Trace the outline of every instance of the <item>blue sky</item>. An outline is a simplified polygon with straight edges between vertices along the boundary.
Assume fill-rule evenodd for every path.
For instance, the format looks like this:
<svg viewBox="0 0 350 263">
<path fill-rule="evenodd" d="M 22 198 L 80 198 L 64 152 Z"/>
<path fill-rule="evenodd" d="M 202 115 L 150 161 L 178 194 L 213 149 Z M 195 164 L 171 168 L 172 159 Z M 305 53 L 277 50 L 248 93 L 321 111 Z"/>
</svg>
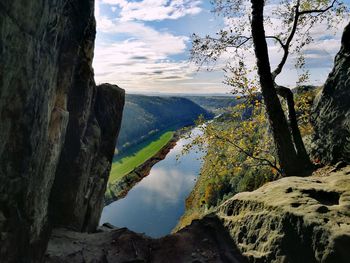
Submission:
<svg viewBox="0 0 350 263">
<path fill-rule="evenodd" d="M 95 11 L 97 23 L 97 34 L 94 64 L 96 83 L 108 82 L 118 85 L 130 93 L 204 93 L 229 93 L 231 89 L 223 84 L 224 76 L 221 68 L 224 64 L 219 62 L 211 72 L 204 70 L 198 71 L 197 66 L 189 62 L 190 36 L 194 32 L 200 35 L 213 34 L 219 29 L 226 25 L 227 21 L 211 12 L 212 7 L 208 0 L 96 0 Z M 334 56 L 339 49 L 341 33 L 347 21 L 334 28 L 333 32 L 324 38 L 325 27 L 321 24 L 313 31 L 315 42 L 306 51 L 308 62 L 307 66 L 311 73 L 311 83 L 318 85 L 323 83 L 332 67 Z M 294 86 L 297 78 L 296 72 L 293 67 L 293 61 L 289 61 L 285 71 L 279 78 L 279 83 L 292 87 Z M 270 48 L 271 62 L 278 61 L 280 54 L 275 46 Z M 247 57 L 253 66 L 255 62 L 253 57 Z"/>
</svg>

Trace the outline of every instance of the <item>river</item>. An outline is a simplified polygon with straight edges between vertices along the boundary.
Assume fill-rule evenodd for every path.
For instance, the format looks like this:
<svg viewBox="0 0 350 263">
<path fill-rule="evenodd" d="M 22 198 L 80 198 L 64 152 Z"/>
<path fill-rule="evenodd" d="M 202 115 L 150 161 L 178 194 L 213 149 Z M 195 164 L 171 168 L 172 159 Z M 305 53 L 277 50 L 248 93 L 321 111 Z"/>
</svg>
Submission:
<svg viewBox="0 0 350 263">
<path fill-rule="evenodd" d="M 118 227 L 126 227 L 138 233 L 144 233 L 149 236 L 155 238 L 164 236 L 170 233 L 177 223 L 185 210 L 185 200 L 191 191 L 199 174 L 202 163 L 200 159 L 203 155 L 203 153 L 194 149 L 177 160 L 177 158 L 183 148 L 191 139 L 180 139 L 172 150 L 167 155 L 164 159 L 153 166 L 149 175 L 129 191 L 126 197 L 122 199 L 112 203 L 104 208 L 100 222 L 100 224 L 107 222 Z M 191 137 L 198 136 L 199 130 L 195 128 L 192 130 Z"/>
</svg>

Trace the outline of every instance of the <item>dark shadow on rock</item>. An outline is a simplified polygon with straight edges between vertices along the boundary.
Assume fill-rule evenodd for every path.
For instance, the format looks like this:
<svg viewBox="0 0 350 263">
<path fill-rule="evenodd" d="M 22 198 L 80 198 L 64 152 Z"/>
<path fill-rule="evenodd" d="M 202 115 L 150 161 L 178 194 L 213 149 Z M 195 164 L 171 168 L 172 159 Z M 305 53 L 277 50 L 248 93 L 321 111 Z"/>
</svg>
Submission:
<svg viewBox="0 0 350 263">
<path fill-rule="evenodd" d="M 46 262 L 67 262 L 71 263 L 78 262 L 157 262 L 161 263 L 202 262 L 244 263 L 248 261 L 240 254 L 236 246 L 219 218 L 215 215 L 211 215 L 199 220 L 194 221 L 191 225 L 176 233 L 159 239 L 152 239 L 142 234 L 135 233 L 125 228 L 115 229 L 108 231 L 93 234 L 79 233 L 61 229 L 57 229 L 53 231 L 53 235 L 49 245 L 46 257 Z"/>
</svg>

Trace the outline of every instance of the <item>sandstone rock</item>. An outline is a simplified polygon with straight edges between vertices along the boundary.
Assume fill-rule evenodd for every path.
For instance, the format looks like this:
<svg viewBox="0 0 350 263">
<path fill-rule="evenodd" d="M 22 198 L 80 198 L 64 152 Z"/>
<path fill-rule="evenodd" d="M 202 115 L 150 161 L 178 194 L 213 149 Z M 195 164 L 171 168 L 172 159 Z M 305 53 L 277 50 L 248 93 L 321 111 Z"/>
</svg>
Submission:
<svg viewBox="0 0 350 263">
<path fill-rule="evenodd" d="M 87 210 L 84 218 L 83 231 L 96 231 L 104 205 L 104 198 L 113 158 L 117 139 L 121 125 L 125 94 L 124 90 L 121 89 L 114 85 L 107 84 L 103 84 L 97 87 L 97 95 L 94 109 L 97 122 L 100 130 L 99 147 L 92 164 L 92 168 L 89 175 L 91 182 L 84 195 L 88 197 Z M 85 207 L 77 207 L 77 211 L 80 208 L 81 210 Z M 86 201 L 83 205 L 85 206 Z"/>
<path fill-rule="evenodd" d="M 253 192 L 241 193 L 230 199 L 220 206 L 215 214 L 211 214 L 200 220 L 193 221 L 191 225 L 171 235 L 158 239 L 152 239 L 141 234 L 134 233 L 124 228 L 116 229 L 104 227 L 105 232 L 93 234 L 77 233 L 62 229 L 56 229 L 50 242 L 46 257 L 46 262 L 184 262 L 251 262 L 294 263 L 329 262 L 339 263 L 348 262 L 350 254 L 348 250 L 350 246 L 350 166 L 340 168 L 335 172 L 330 170 L 326 172 L 318 171 L 317 175 L 305 178 L 297 177 L 288 177 L 268 184 Z"/>
<path fill-rule="evenodd" d="M 48 206 L 55 223 L 81 230 L 88 230 L 96 227 L 103 200 L 103 193 L 119 127 L 123 104 L 124 92 L 117 88 L 106 84 L 97 89 L 93 77 L 92 63 L 95 34 L 94 0 L 48 0 L 38 1 L 16 0 L 1 0 L 0 5 L 0 194 L 0 262 L 33 262 L 40 261 L 44 253 L 49 238 Z M 60 220 L 59 214 L 69 213 L 74 215 L 64 220 Z M 58 206 L 58 201 L 68 206 Z M 51 192 L 53 183 L 55 191 Z M 78 192 L 72 189 L 77 186 Z"/>
<path fill-rule="evenodd" d="M 121 123 L 122 111 L 124 103 L 124 91 L 116 86 L 107 84 L 104 84 L 97 87 L 86 85 L 86 89 L 92 89 L 91 94 L 97 94 L 91 98 L 93 99 L 90 106 L 80 108 L 75 106 L 82 104 L 88 99 L 83 96 L 73 96 L 68 99 L 73 101 L 67 106 L 71 113 L 65 143 L 57 170 L 54 184 L 50 199 L 50 218 L 55 226 L 61 226 L 80 231 L 95 231 L 103 208 L 104 195 L 106 188 L 117 137 Z"/>
<path fill-rule="evenodd" d="M 313 155 L 318 159 L 324 163 L 335 163 L 339 161 L 345 161 L 350 164 L 350 77 L 350 23 L 345 29 L 342 40 L 342 45 L 340 50 L 335 59 L 335 65 L 315 103 L 312 116 L 312 121 L 315 128 L 315 133 L 313 149 Z"/>
<path fill-rule="evenodd" d="M 246 262 L 238 253 L 228 234 L 224 229 L 220 221 L 215 217 L 208 217 L 203 220 L 194 222 L 192 225 L 175 234 L 159 239 L 152 239 L 141 234 L 136 234 L 124 228 L 93 234 L 79 233 L 61 229 L 54 230 L 52 238 L 49 244 L 46 256 L 46 262 L 54 263 L 63 262 L 71 263 L 94 262 L 109 262 L 113 263 L 124 262 L 180 263 L 181 262 L 211 262 L 209 263 L 224 262 L 231 263 Z"/>
<path fill-rule="evenodd" d="M 230 232 L 232 238 L 242 254 L 248 258 L 249 262 L 289 262 L 293 263 L 326 262 L 344 263 L 348 262 L 350 254 L 349 250 L 350 246 L 350 166 L 328 176 L 314 176 L 306 178 L 294 177 L 285 178 L 268 184 L 253 192 L 238 194 L 221 205 L 217 214 L 223 221 L 225 226 Z"/>
<path fill-rule="evenodd" d="M 0 151 L 0 212 L 3 216 L 0 225 L 0 262 L 21 262 L 39 259 L 45 250 L 47 238 L 47 212 L 48 198 L 54 177 L 56 167 L 65 135 L 68 118 L 68 114 L 65 104 L 65 94 L 71 84 L 71 80 L 61 81 L 62 73 L 73 75 L 75 63 L 63 66 L 60 62 L 61 51 L 66 44 L 64 36 L 69 31 L 68 22 L 68 13 L 70 6 L 65 5 L 66 1 L 49 1 L 1 0 L 0 5 Z"/>
</svg>

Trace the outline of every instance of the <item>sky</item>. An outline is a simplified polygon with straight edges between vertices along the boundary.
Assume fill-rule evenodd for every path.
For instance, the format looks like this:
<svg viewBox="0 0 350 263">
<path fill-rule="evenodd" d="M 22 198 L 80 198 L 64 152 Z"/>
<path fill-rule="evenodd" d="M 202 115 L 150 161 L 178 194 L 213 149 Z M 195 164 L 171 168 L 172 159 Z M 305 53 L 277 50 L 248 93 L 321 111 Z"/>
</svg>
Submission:
<svg viewBox="0 0 350 263">
<path fill-rule="evenodd" d="M 97 84 L 106 82 L 116 84 L 130 93 L 150 94 L 154 93 L 221 94 L 227 94 L 231 91 L 230 87 L 223 84 L 224 76 L 222 69 L 224 65 L 224 58 L 232 58 L 226 56 L 209 70 L 204 68 L 198 69 L 198 66 L 189 61 L 189 53 L 191 46 L 190 36 L 194 33 L 203 36 L 207 34 L 213 35 L 221 28 L 227 26 L 228 21 L 212 12 L 213 7 L 208 0 L 96 0 L 95 7 L 95 13 L 97 25 L 97 32 L 93 65 Z M 311 74 L 309 84 L 320 85 L 324 82 L 332 68 L 335 54 L 339 51 L 342 30 L 348 21 L 338 24 L 330 33 L 324 25 L 318 25 L 312 32 L 315 41 L 306 49 L 307 67 Z M 296 84 L 297 76 L 292 57 L 288 62 L 285 69 L 277 80 L 279 84 L 294 88 Z M 272 66 L 279 61 L 281 54 L 279 47 L 270 45 L 270 58 Z M 255 62 L 254 57 L 247 56 L 246 60 L 253 66 Z"/>
</svg>

